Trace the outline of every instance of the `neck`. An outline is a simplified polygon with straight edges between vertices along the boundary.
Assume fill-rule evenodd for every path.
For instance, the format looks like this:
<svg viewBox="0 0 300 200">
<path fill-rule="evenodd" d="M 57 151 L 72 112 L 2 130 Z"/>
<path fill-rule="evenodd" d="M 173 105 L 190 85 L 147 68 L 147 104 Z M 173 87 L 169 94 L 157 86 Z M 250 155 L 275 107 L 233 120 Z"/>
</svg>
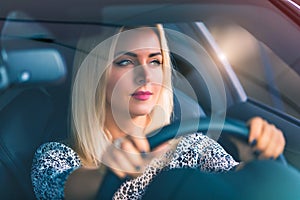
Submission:
<svg viewBox="0 0 300 200">
<path fill-rule="evenodd" d="M 113 116 L 111 110 L 107 109 L 105 124 L 105 127 L 111 135 L 113 140 L 114 139 L 128 135 L 137 136 L 141 136 L 145 134 L 144 131 L 150 121 L 150 119 L 148 115 L 138 116 L 122 116 L 122 114 L 119 114 L 115 116 Z"/>
</svg>

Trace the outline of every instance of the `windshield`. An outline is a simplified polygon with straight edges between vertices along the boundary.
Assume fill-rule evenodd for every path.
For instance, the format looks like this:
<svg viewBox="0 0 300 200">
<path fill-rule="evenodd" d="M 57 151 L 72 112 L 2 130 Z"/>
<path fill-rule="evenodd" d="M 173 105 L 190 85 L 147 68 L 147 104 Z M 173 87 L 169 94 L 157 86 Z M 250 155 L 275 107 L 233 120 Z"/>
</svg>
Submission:
<svg viewBox="0 0 300 200">
<path fill-rule="evenodd" d="M 210 25 L 211 33 L 218 44 L 223 54 L 223 58 L 228 60 L 236 73 L 244 88 L 248 96 L 254 99 L 291 115 L 300 119 L 300 108 L 299 104 L 300 100 L 299 88 L 300 82 L 300 73 L 299 60 L 289 65 L 280 58 L 275 52 L 245 29 L 237 24 L 228 23 Z"/>
</svg>

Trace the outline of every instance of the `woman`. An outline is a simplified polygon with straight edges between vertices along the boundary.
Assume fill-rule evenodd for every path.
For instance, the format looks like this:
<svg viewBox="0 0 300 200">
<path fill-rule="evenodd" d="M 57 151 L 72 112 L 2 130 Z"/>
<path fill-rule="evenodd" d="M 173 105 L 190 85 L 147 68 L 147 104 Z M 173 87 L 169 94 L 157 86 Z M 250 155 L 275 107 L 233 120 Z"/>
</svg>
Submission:
<svg viewBox="0 0 300 200">
<path fill-rule="evenodd" d="M 148 185 L 156 174 L 167 169 L 188 167 L 210 172 L 218 172 L 231 170 L 238 164 L 219 144 L 200 133 L 193 134 L 174 140 L 159 147 L 154 152 L 150 152 L 149 143 L 144 137 L 150 131 L 170 123 L 173 107 L 173 96 L 171 80 L 171 65 L 167 43 L 162 26 L 158 25 L 154 27 L 142 27 L 134 29 L 121 28 L 116 35 L 105 40 L 94 48 L 81 63 L 74 76 L 73 81 L 71 127 L 72 138 L 67 144 L 52 142 L 44 144 L 37 150 L 33 163 L 32 172 L 32 181 L 37 198 L 45 199 L 93 199 L 97 195 L 98 189 L 104 185 L 103 178 L 108 171 L 112 171 L 117 176 L 126 180 L 114 194 L 113 199 L 137 199 L 142 197 Z M 249 122 L 250 130 L 249 142 L 253 147 L 253 151 L 260 151 L 260 158 L 275 158 L 282 153 L 285 143 L 283 135 L 280 131 L 260 118 L 254 118 Z M 82 56 L 78 56 L 80 61 Z"/>
</svg>

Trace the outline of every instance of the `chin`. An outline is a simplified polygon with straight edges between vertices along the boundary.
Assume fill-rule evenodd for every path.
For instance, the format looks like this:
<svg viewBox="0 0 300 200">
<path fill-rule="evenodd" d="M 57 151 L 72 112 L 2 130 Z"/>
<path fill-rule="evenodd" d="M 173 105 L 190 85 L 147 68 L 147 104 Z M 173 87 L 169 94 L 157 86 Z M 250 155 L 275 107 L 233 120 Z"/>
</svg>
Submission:
<svg viewBox="0 0 300 200">
<path fill-rule="evenodd" d="M 130 110 L 129 111 L 132 116 L 140 116 L 149 115 L 152 111 L 154 107 L 154 106 L 155 105 L 147 103 L 149 104 L 140 105 L 142 104 L 138 105 L 135 105 L 137 104 L 130 106 Z"/>
<path fill-rule="evenodd" d="M 137 117 L 146 116 L 150 114 L 152 112 L 132 112 L 130 113 L 132 117 Z"/>
<path fill-rule="evenodd" d="M 152 109 L 147 108 L 145 109 L 134 109 L 130 111 L 131 116 L 145 116 L 149 115 L 152 111 Z"/>
</svg>

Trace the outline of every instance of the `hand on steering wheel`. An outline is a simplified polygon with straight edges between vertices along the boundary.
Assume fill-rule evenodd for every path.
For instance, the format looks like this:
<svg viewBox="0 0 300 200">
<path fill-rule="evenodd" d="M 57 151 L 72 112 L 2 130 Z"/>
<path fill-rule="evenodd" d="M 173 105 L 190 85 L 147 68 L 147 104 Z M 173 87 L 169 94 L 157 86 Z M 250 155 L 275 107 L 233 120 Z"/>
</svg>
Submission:
<svg viewBox="0 0 300 200">
<path fill-rule="evenodd" d="M 249 123 L 251 129 L 250 133 L 248 126 L 244 123 L 240 121 L 231 119 L 227 119 L 223 122 L 213 122 L 212 124 L 210 118 L 200 118 L 197 131 L 205 133 L 209 130 L 217 131 L 221 131 L 224 137 L 233 137 L 234 144 L 238 146 L 236 141 L 240 141 L 245 144 L 248 144 L 250 141 L 250 146 L 253 150 L 254 154 L 259 154 L 257 158 L 268 158 L 272 159 L 277 158 L 277 160 L 286 165 L 286 161 L 284 157 L 281 153 L 283 150 L 284 144 L 284 139 L 282 133 L 272 125 L 266 124 L 268 123 L 260 118 L 253 118 Z M 151 149 L 152 149 L 169 140 L 183 135 L 190 134 L 195 132 L 194 127 L 195 119 L 189 119 L 191 120 L 180 121 L 176 121 L 169 125 L 164 127 L 158 131 L 154 131 L 147 136 Z M 279 148 L 273 145 L 277 143 L 273 140 L 278 140 L 283 143 L 283 145 L 279 145 Z M 273 133 L 271 138 L 272 131 Z M 273 137 L 274 135 L 277 137 Z"/>
<path fill-rule="evenodd" d="M 248 126 L 244 123 L 239 121 L 230 119 L 226 119 L 222 124 L 221 122 L 215 123 L 217 122 L 211 123 L 210 118 L 202 118 L 196 120 L 199 121 L 197 131 L 205 133 L 209 130 L 220 131 L 224 137 L 229 136 L 235 138 L 233 139 L 242 143 L 248 144 L 248 142 L 252 142 L 252 146 L 253 144 L 254 138 L 264 137 L 267 135 L 263 134 L 256 135 L 258 129 L 263 129 L 264 125 L 258 126 L 255 121 L 250 121 L 249 126 L 254 122 L 257 126 L 250 130 L 254 131 L 249 135 L 249 130 Z M 182 121 L 176 121 L 169 125 L 164 127 L 160 130 L 154 131 L 148 134 L 147 137 L 151 150 L 152 150 L 169 140 L 178 137 L 188 134 L 191 134 L 195 132 L 194 128 L 195 118 L 190 120 Z M 98 194 L 99 199 L 103 199 L 103 194 L 107 197 L 111 198 L 115 190 L 122 184 L 124 180 L 123 180 L 116 177 L 115 172 L 113 174 L 110 170 L 104 179 L 105 179 L 104 183 L 108 183 L 102 186 L 99 191 Z M 283 155 L 284 154 L 280 154 L 277 159 L 281 164 L 287 165 L 286 161 Z M 240 143 L 229 143 L 229 145 L 236 145 Z M 259 145 L 258 141 L 254 146 Z M 259 119 L 253 118 L 253 120 L 257 120 Z M 259 148 L 261 146 L 256 146 Z"/>
</svg>

